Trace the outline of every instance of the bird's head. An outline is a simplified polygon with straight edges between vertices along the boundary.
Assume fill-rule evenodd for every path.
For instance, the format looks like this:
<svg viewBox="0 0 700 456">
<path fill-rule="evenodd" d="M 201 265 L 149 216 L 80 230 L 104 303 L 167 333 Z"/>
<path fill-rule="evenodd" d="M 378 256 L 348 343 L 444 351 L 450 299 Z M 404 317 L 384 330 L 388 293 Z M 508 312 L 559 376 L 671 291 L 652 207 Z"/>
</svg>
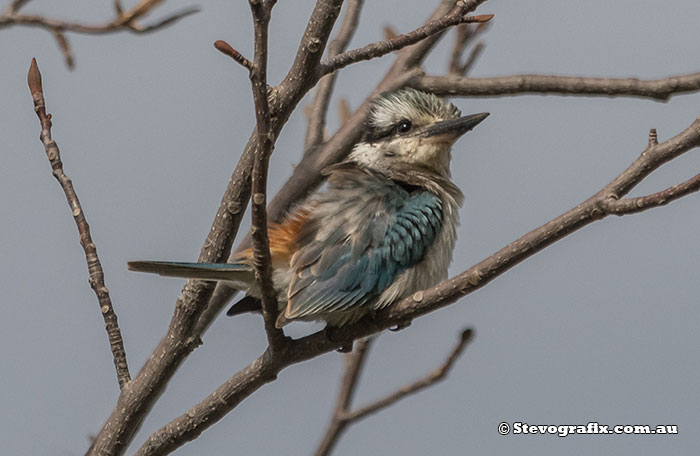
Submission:
<svg viewBox="0 0 700 456">
<path fill-rule="evenodd" d="M 363 139 L 355 147 L 349 158 L 363 165 L 380 171 L 397 166 L 411 166 L 427 168 L 445 177 L 449 176 L 450 152 L 452 145 L 460 136 L 469 131 L 486 118 L 490 114 L 482 113 L 462 117 L 459 109 L 449 102 L 433 94 L 408 88 L 383 93 L 372 101 L 367 114 Z"/>
</svg>

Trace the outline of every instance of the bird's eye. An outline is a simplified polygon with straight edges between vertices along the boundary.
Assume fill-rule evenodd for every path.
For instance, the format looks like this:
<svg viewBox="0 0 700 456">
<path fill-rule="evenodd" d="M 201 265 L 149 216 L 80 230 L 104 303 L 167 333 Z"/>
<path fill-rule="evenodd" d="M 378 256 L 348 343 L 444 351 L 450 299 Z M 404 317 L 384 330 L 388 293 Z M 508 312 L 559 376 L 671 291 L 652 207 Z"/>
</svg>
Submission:
<svg viewBox="0 0 700 456">
<path fill-rule="evenodd" d="M 412 130 L 412 123 L 407 120 L 403 120 L 398 123 L 396 130 L 399 134 L 405 134 Z"/>
</svg>

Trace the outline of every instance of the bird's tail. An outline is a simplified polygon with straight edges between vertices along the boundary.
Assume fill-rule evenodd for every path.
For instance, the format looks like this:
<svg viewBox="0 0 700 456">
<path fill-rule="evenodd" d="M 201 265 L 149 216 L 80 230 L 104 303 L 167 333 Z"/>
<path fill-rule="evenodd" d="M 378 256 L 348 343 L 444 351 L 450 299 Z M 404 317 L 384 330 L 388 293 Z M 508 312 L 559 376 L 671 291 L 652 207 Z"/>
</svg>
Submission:
<svg viewBox="0 0 700 456">
<path fill-rule="evenodd" d="M 127 268 L 132 271 L 154 273 L 164 276 L 171 277 L 191 278 L 209 281 L 223 281 L 233 288 L 240 290 L 247 290 L 255 280 L 254 272 L 251 266 L 239 263 L 202 263 L 180 262 L 140 261 L 127 262 Z"/>
</svg>

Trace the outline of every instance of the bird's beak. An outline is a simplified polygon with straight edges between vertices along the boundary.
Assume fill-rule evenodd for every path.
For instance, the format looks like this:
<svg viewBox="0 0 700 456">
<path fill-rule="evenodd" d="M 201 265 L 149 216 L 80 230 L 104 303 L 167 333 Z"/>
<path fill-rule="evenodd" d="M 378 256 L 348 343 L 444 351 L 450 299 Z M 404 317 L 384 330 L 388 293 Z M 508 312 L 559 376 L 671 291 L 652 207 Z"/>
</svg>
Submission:
<svg viewBox="0 0 700 456">
<path fill-rule="evenodd" d="M 462 135 L 471 130 L 489 116 L 489 113 L 479 113 L 450 120 L 439 122 L 427 128 L 421 136 L 425 138 L 433 138 L 436 140 L 441 140 L 454 141 Z"/>
</svg>

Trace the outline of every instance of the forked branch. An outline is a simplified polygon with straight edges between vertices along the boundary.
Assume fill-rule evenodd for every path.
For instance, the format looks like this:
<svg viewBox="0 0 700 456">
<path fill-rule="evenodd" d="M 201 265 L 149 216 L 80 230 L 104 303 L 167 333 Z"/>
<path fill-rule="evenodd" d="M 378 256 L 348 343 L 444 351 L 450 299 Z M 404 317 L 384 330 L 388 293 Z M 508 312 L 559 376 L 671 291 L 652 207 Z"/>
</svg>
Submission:
<svg viewBox="0 0 700 456">
<path fill-rule="evenodd" d="M 13 0 L 8 7 L 0 16 L 0 28 L 12 26 L 26 26 L 46 29 L 52 33 L 58 44 L 68 67 L 73 69 L 74 61 L 71 49 L 64 32 L 71 32 L 94 35 L 126 31 L 137 33 L 147 33 L 155 31 L 172 24 L 200 10 L 196 7 L 190 7 L 171 14 L 150 25 L 142 25 L 139 21 L 154 10 L 154 9 L 165 0 L 142 0 L 129 10 L 124 10 L 120 0 L 114 0 L 114 16 L 110 21 L 99 24 L 92 24 L 56 19 L 34 14 L 23 14 L 18 11 L 30 0 Z"/>
<path fill-rule="evenodd" d="M 436 384 L 445 379 L 459 357 L 473 338 L 473 330 L 465 329 L 461 334 L 458 342 L 443 363 L 423 378 L 401 388 L 383 398 L 366 405 L 353 411 L 351 409 L 352 398 L 357 388 L 359 377 L 367 355 L 368 344 L 371 339 L 365 339 L 355 344 L 356 348 L 352 353 L 346 355 L 346 371 L 342 381 L 340 391 L 332 419 L 320 445 L 316 452 L 316 456 L 326 456 L 330 454 L 344 431 L 348 426 L 355 422 L 392 405 L 404 398 Z"/>
</svg>

